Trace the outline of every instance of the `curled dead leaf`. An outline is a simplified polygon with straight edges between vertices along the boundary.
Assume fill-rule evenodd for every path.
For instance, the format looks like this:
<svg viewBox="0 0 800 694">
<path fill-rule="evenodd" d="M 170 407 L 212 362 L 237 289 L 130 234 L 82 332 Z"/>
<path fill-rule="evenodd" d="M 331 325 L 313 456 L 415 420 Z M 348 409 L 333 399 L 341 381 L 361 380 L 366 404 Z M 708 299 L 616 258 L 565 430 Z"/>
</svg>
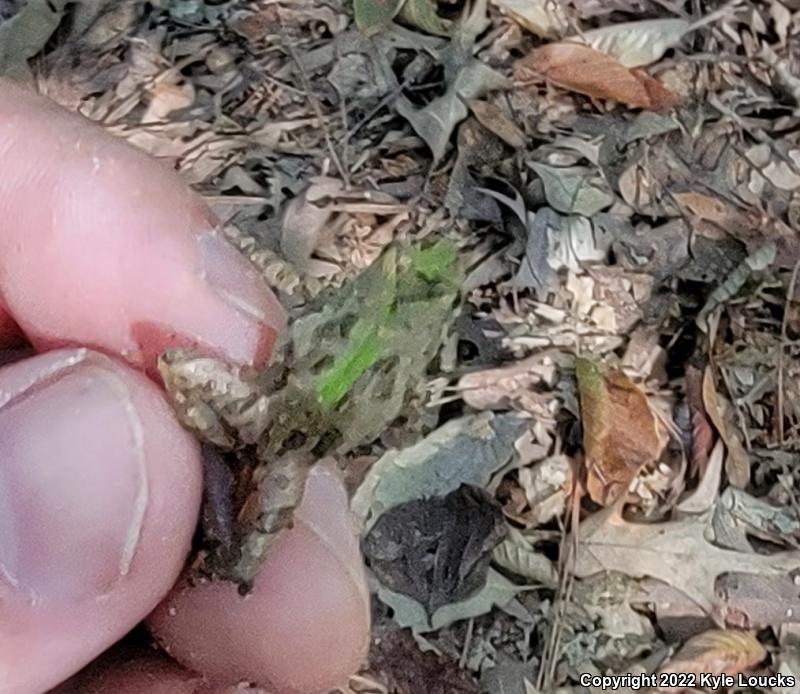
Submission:
<svg viewBox="0 0 800 694">
<path fill-rule="evenodd" d="M 707 414 L 725 444 L 728 454 L 725 461 L 725 471 L 729 481 L 732 486 L 742 489 L 750 482 L 750 457 L 741 440 L 739 432 L 732 420 L 731 406 L 725 399 L 716 392 L 714 381 L 710 368 L 706 368 L 703 378 L 702 387 L 702 394 L 703 402 Z"/>
<path fill-rule="evenodd" d="M 629 69 L 614 58 L 588 46 L 566 42 L 548 44 L 537 49 L 515 64 L 515 75 L 518 81 L 527 82 L 543 79 L 557 86 L 594 98 L 620 102 L 634 108 L 657 110 L 667 109 L 679 103 L 679 98 L 660 83 L 643 71 Z"/>
<path fill-rule="evenodd" d="M 690 28 L 689 22 L 679 18 L 645 20 L 615 24 L 584 32 L 568 40 L 583 43 L 619 60 L 622 65 L 629 68 L 644 66 L 657 61 L 670 48 L 678 44 Z"/>
<path fill-rule="evenodd" d="M 585 358 L 577 358 L 576 365 L 583 429 L 584 450 L 586 455 L 587 486 L 591 499 L 603 505 L 610 505 L 624 494 L 632 481 L 645 465 L 658 461 L 666 445 L 665 427 L 654 414 L 644 392 L 619 369 L 603 367 Z"/>
<path fill-rule="evenodd" d="M 520 468 L 515 482 L 509 481 L 499 487 L 500 497 L 508 497 L 504 509 L 507 516 L 523 526 L 530 528 L 546 523 L 563 514 L 568 499 L 573 489 L 573 467 L 570 459 L 563 455 L 552 456 L 533 465 Z"/>
<path fill-rule="evenodd" d="M 284 210 L 280 242 L 283 255 L 290 261 L 302 267 L 307 263 L 318 243 L 323 230 L 333 215 L 332 203 L 344 188 L 344 184 L 336 178 L 318 177 L 299 195 L 289 201 Z"/>
<path fill-rule="evenodd" d="M 553 362 L 538 354 L 507 366 L 468 373 L 460 378 L 458 388 L 465 403 L 478 410 L 507 408 L 511 406 L 540 415 L 546 415 L 551 399 L 539 391 L 544 386 L 552 387 L 556 380 L 557 368 Z"/>
<path fill-rule="evenodd" d="M 758 235 L 757 231 L 762 226 L 758 214 L 740 210 L 720 198 L 695 192 L 672 193 L 673 198 L 683 213 L 689 217 L 695 231 L 713 239 L 723 238 L 725 234 L 730 234 L 736 238 L 747 242 Z"/>
<path fill-rule="evenodd" d="M 692 474 L 703 477 L 714 442 L 714 433 L 703 400 L 703 390 L 704 372 L 698 367 L 691 365 L 687 369 L 685 375 L 685 381 L 686 399 L 689 411 L 691 429 L 690 462 Z"/>
<path fill-rule="evenodd" d="M 506 13 L 515 21 L 527 30 L 541 37 L 552 38 L 564 33 L 569 27 L 568 19 L 561 3 L 555 0 L 493 0 L 494 4 Z"/>
</svg>

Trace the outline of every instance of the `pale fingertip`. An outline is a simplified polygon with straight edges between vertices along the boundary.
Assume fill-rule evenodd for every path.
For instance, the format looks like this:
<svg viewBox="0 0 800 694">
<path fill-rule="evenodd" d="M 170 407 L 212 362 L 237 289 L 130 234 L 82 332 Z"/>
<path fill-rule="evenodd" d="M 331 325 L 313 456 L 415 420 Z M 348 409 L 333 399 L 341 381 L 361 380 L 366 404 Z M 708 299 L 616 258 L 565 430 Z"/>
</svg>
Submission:
<svg viewBox="0 0 800 694">
<path fill-rule="evenodd" d="M 170 168 L 116 139 L 83 118 L 54 106 L 40 97 L 0 81 L 0 145 L 5 169 L 15 175 L 0 177 L 0 218 L 4 219 L 0 240 L 0 295 L 12 317 L 39 350 L 74 345 L 90 345 L 108 353 L 119 354 L 133 365 L 152 369 L 159 353 L 169 347 L 192 347 L 240 364 L 259 364 L 265 361 L 285 320 L 283 310 L 254 267 L 225 240 L 201 199 L 190 191 Z"/>
<path fill-rule="evenodd" d="M 369 601 L 363 568 L 341 481 L 330 470 L 321 469 L 310 476 L 301 512 L 297 514 L 295 527 L 283 534 L 255 582 L 252 593 L 243 599 L 231 583 L 180 584 L 148 620 L 161 645 L 179 662 L 219 682 L 249 681 L 269 687 L 279 694 L 321 694 L 346 683 L 348 678 L 363 664 L 369 640 Z"/>
<path fill-rule="evenodd" d="M 159 389 L 141 374 L 102 355 L 85 350 L 63 350 L 28 359 L 0 369 L 0 567 L 0 690 L 5 694 L 27 694 L 44 691 L 67 678 L 123 636 L 151 610 L 173 585 L 188 555 L 199 509 L 202 475 L 197 444 L 179 425 Z"/>
</svg>

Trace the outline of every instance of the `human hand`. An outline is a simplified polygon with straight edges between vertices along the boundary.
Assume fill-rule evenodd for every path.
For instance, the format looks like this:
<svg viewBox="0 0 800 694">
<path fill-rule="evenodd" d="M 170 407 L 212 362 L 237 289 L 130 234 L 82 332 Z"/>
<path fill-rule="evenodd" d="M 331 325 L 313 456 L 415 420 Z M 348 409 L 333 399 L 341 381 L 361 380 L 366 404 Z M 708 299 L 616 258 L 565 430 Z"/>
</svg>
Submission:
<svg viewBox="0 0 800 694">
<path fill-rule="evenodd" d="M 164 166 L 42 98 L 0 82 L 0 345 L 11 346 L 23 334 L 39 354 L 0 369 L 0 693 L 41 694 L 69 677 L 118 640 L 154 609 L 175 583 L 186 560 L 199 511 L 202 478 L 198 445 L 178 424 L 159 389 L 143 375 L 167 346 L 191 346 L 238 363 L 263 364 L 284 321 L 279 305 L 249 263 L 223 240 L 205 206 Z M 295 527 L 280 538 L 248 598 L 241 598 L 230 583 L 177 588 L 151 618 L 151 627 L 174 657 L 214 681 L 208 686 L 170 664 L 131 664 L 103 675 L 106 685 L 83 684 L 80 691 L 136 691 L 161 692 L 218 692 L 223 685 L 247 679 L 271 686 L 271 691 L 310 694 L 340 685 L 363 658 L 369 633 L 368 597 L 343 490 L 334 472 L 322 469 L 311 477 Z"/>
</svg>

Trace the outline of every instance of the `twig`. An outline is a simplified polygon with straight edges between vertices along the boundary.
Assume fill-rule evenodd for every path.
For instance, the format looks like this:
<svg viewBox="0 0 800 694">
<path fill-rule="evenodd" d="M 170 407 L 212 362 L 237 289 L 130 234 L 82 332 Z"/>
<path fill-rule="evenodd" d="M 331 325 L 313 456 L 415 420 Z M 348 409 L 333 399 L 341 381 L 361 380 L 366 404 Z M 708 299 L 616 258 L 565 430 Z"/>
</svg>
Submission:
<svg viewBox="0 0 800 694">
<path fill-rule="evenodd" d="M 784 371 L 785 367 L 784 363 L 785 353 L 788 341 L 788 325 L 789 311 L 791 303 L 794 299 L 796 285 L 800 268 L 800 257 L 796 262 L 793 269 L 788 288 L 782 319 L 780 348 L 778 360 L 777 393 L 778 425 L 779 444 L 783 446 L 785 442 L 784 419 Z"/>
<path fill-rule="evenodd" d="M 474 631 L 474 618 L 469 618 L 467 626 L 467 631 L 465 635 L 463 646 L 459 661 L 459 666 L 461 669 L 465 669 L 472 640 Z"/>
<path fill-rule="evenodd" d="M 730 0 L 718 9 L 698 19 L 689 26 L 686 33 L 693 32 L 700 28 L 716 21 L 735 11 L 739 5 L 743 4 L 743 0 Z"/>
<path fill-rule="evenodd" d="M 350 183 L 349 176 L 343 165 L 335 148 L 333 142 L 327 122 L 323 115 L 319 99 L 312 89 L 307 74 L 303 65 L 292 46 L 280 36 L 285 49 L 290 56 L 297 67 L 305 93 L 311 104 L 323 130 L 323 135 L 332 160 L 340 176 L 345 184 L 346 189 L 350 187 Z"/>
<path fill-rule="evenodd" d="M 553 621 L 548 640 L 545 645 L 537 678 L 537 689 L 544 692 L 551 691 L 558 662 L 558 658 L 567 608 L 571 602 L 575 580 L 575 574 L 572 566 L 577 556 L 579 539 L 578 534 L 580 503 L 579 488 L 576 480 L 573 485 L 571 516 L 568 526 L 563 535 L 560 551 L 560 572 L 558 592 L 553 605 L 554 612 Z"/>
<path fill-rule="evenodd" d="M 344 145 L 379 113 L 382 109 L 390 104 L 393 100 L 398 97 L 406 86 L 408 79 L 407 79 L 386 95 L 360 120 L 338 140 L 338 145 Z"/>
</svg>

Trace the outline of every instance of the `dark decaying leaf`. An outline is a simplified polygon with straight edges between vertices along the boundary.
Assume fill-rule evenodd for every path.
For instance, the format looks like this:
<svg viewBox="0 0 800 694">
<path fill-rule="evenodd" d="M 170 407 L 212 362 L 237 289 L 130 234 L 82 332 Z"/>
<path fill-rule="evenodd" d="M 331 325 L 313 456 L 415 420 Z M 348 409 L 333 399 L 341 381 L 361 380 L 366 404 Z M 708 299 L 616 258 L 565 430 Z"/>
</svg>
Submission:
<svg viewBox="0 0 800 694">
<path fill-rule="evenodd" d="M 541 296 L 545 296 L 557 286 L 557 274 L 547 261 L 550 254 L 548 237 L 551 229 L 560 227 L 560 216 L 552 209 L 545 207 L 534 213 L 528 211 L 520 193 L 514 190 L 514 199 L 489 189 L 478 189 L 482 192 L 508 207 L 522 225 L 526 235 L 525 251 L 518 270 L 512 281 L 515 287 L 528 287 L 537 289 Z"/>
<path fill-rule="evenodd" d="M 465 102 L 483 97 L 487 93 L 507 86 L 507 81 L 505 77 L 482 62 L 471 57 L 458 72 L 445 93 L 422 108 L 416 108 L 410 100 L 404 97 L 399 98 L 396 103 L 396 108 L 399 114 L 406 118 L 417 133 L 431 148 L 435 161 L 440 160 L 445 153 L 451 136 L 456 126 L 468 116 L 469 110 Z"/>
<path fill-rule="evenodd" d="M 500 506 L 484 490 L 468 485 L 463 485 L 446 496 L 415 500 L 395 506 L 381 516 L 364 539 L 363 549 L 370 567 L 384 585 L 393 590 L 413 598 L 426 607 L 430 615 L 444 605 L 462 600 L 479 590 L 485 581 L 493 550 L 506 534 L 506 526 Z"/>
<path fill-rule="evenodd" d="M 466 670 L 460 668 L 457 662 L 446 655 L 420 649 L 409 630 L 382 630 L 374 634 L 369 656 L 370 670 L 384 685 L 390 694 L 478 694 L 479 690 L 476 683 Z"/>
<path fill-rule="evenodd" d="M 434 161 L 439 161 L 445 153 L 450 139 L 457 125 L 469 115 L 467 102 L 480 98 L 492 91 L 508 87 L 508 81 L 505 76 L 473 55 L 476 39 L 487 27 L 487 0 L 477 0 L 460 22 L 453 38 L 441 52 L 441 59 L 446 68 L 446 92 L 419 109 L 408 97 L 400 96 L 395 103 L 395 110 L 407 120 L 420 137 L 427 143 L 433 154 Z M 431 0 L 418 0 L 414 6 L 424 6 Z M 413 6 L 406 3 L 405 9 Z"/>
<path fill-rule="evenodd" d="M 459 362 L 468 362 L 471 367 L 495 364 L 508 358 L 508 351 L 503 346 L 499 337 L 502 333 L 502 329 L 497 321 L 476 316 L 466 310 L 455 319 L 453 329 L 459 340 Z"/>
<path fill-rule="evenodd" d="M 205 443 L 202 448 L 204 492 L 201 521 L 205 539 L 218 546 L 221 554 L 225 557 L 233 548 L 235 525 L 234 501 L 233 500 L 235 479 L 230 466 L 218 449 Z"/>
<path fill-rule="evenodd" d="M 494 474 L 510 461 L 515 452 L 514 446 L 529 424 L 515 415 L 485 412 L 450 420 L 417 443 L 404 449 L 387 451 L 370 469 L 352 499 L 350 507 L 366 530 L 371 528 L 375 521 L 392 507 L 428 496 L 442 496 L 456 490 L 462 483 L 485 487 Z"/>
</svg>

